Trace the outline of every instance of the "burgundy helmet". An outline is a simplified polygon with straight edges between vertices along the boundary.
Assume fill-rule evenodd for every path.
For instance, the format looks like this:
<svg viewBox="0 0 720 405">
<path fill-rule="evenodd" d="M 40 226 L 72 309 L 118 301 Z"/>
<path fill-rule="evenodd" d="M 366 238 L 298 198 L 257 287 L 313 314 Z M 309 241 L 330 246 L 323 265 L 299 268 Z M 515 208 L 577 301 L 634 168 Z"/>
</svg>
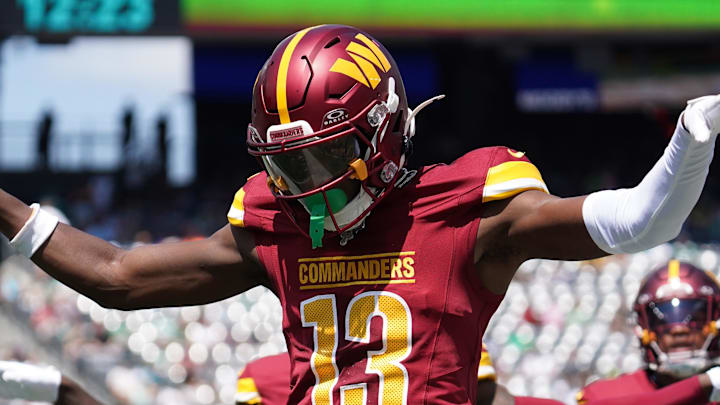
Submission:
<svg viewBox="0 0 720 405">
<path fill-rule="evenodd" d="M 718 329 L 718 320 L 720 316 L 720 287 L 711 273 L 703 271 L 688 263 L 670 260 L 668 264 L 650 273 L 643 282 L 633 307 L 637 323 L 636 332 L 641 344 L 644 356 L 649 368 L 656 371 L 682 378 L 695 374 L 717 363 L 720 353 Z M 696 350 L 666 353 L 659 347 L 658 339 L 678 324 L 684 324 L 691 330 L 700 332 L 706 337 L 703 346 Z"/>
<path fill-rule="evenodd" d="M 396 63 L 384 47 L 368 34 L 356 28 L 342 25 L 322 25 L 301 30 L 281 42 L 259 72 L 253 91 L 252 121 L 248 128 L 247 140 L 249 153 L 259 158 L 268 175 L 268 184 L 283 209 L 302 232 L 310 235 L 320 247 L 324 229 L 341 232 L 360 226 L 362 220 L 393 187 L 405 162 L 405 153 L 414 130 L 412 112 L 408 107 L 402 79 Z M 288 202 L 299 201 L 310 215 L 310 231 L 300 223 L 296 212 Z M 337 187 L 347 179 L 360 181 L 359 193 L 347 196 Z"/>
</svg>

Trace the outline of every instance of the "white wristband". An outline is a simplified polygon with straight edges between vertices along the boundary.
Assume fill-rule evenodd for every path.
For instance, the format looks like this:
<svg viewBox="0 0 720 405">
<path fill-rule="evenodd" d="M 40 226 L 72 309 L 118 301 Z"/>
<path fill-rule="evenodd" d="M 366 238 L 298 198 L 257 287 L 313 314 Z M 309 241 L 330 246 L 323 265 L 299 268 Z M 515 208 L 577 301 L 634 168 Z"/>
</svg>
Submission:
<svg viewBox="0 0 720 405">
<path fill-rule="evenodd" d="M 30 401 L 41 401 L 54 403 L 58 398 L 62 376 L 60 372 L 52 366 L 46 367 L 42 367 L 23 363 L 2 361 L 0 364 L 0 397 L 11 399 L 22 399 Z"/>
<path fill-rule="evenodd" d="M 716 366 L 706 371 L 706 373 L 710 380 L 713 388 L 710 398 L 710 402 L 720 401 L 720 367 Z"/>
<path fill-rule="evenodd" d="M 9 243 L 17 253 L 30 258 L 43 244 L 51 235 L 55 229 L 59 221 L 57 217 L 41 209 L 39 204 L 35 203 L 31 205 L 32 213 L 30 217 L 26 222 L 21 229 Z"/>
</svg>

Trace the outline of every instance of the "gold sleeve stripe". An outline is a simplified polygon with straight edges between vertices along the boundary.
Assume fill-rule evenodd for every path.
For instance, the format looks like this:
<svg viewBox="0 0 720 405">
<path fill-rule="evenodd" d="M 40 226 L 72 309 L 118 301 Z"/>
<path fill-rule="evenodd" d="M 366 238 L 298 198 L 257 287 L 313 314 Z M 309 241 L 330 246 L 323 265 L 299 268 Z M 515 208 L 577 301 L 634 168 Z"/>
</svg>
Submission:
<svg viewBox="0 0 720 405">
<path fill-rule="evenodd" d="M 483 192 L 483 202 L 505 199 L 527 190 L 534 189 L 549 192 L 541 176 L 539 171 L 532 163 L 524 161 L 511 161 L 499 164 L 489 169 L 486 179 L 486 183 Z"/>
<path fill-rule="evenodd" d="M 253 378 L 239 378 L 237 384 L 237 391 L 235 396 L 235 400 L 237 403 L 248 404 L 260 404 L 262 400 L 254 382 Z"/>
<path fill-rule="evenodd" d="M 478 363 L 482 366 L 488 366 L 492 367 L 493 365 L 492 360 L 488 352 L 487 351 L 483 351 L 481 355 L 480 363 Z"/>
<path fill-rule="evenodd" d="M 477 377 L 478 381 L 485 380 L 496 380 L 497 377 L 496 374 L 494 367 L 490 366 L 486 366 L 480 365 L 478 371 L 478 375 Z"/>
<path fill-rule="evenodd" d="M 287 76 L 292 55 L 296 46 L 307 32 L 314 27 L 310 27 L 298 32 L 292 39 L 291 39 L 283 53 L 279 64 L 278 71 L 276 93 L 277 106 L 281 124 L 285 124 L 290 122 L 290 120 L 287 103 Z"/>
<path fill-rule="evenodd" d="M 584 397 L 584 391 L 580 390 L 576 395 L 576 403 L 577 401 L 578 405 L 582 405 L 586 403 L 587 401 Z"/>
<path fill-rule="evenodd" d="M 240 227 L 244 227 L 244 207 L 243 203 L 245 195 L 245 191 L 242 187 L 235 195 L 234 200 L 227 215 L 229 221 L 231 225 Z"/>
<path fill-rule="evenodd" d="M 500 200 L 508 198 L 527 190 L 538 190 L 549 193 L 545 184 L 540 180 L 529 178 L 524 178 L 522 179 L 517 179 L 490 186 L 486 185 L 483 191 L 483 195 L 482 202 Z"/>
<path fill-rule="evenodd" d="M 478 381 L 490 379 L 491 380 L 496 380 L 496 372 L 493 366 L 492 360 L 488 351 L 484 343 L 482 343 L 481 359 L 480 359 L 478 371 Z"/>
<path fill-rule="evenodd" d="M 539 171 L 532 163 L 524 161 L 511 161 L 509 162 L 505 162 L 489 169 L 486 180 L 486 185 L 494 185 L 517 179 L 526 178 L 532 178 L 544 183 Z"/>
</svg>

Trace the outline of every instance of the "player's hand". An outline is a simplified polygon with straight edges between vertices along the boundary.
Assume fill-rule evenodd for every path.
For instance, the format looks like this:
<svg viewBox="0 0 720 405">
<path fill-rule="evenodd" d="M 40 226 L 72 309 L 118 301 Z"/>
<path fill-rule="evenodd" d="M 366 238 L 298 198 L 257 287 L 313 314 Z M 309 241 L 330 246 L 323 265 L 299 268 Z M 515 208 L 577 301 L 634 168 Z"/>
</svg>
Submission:
<svg viewBox="0 0 720 405">
<path fill-rule="evenodd" d="M 711 95 L 689 100 L 682 119 L 684 127 L 694 138 L 698 142 L 704 143 L 707 142 L 720 132 L 720 95 Z"/>
<path fill-rule="evenodd" d="M 34 401 L 43 401 L 54 402 L 57 398 L 61 376 L 59 372 L 52 367 L 41 367 L 33 365 L 9 361 L 0 361 L 0 397 L 10 399 L 24 399 Z"/>
</svg>

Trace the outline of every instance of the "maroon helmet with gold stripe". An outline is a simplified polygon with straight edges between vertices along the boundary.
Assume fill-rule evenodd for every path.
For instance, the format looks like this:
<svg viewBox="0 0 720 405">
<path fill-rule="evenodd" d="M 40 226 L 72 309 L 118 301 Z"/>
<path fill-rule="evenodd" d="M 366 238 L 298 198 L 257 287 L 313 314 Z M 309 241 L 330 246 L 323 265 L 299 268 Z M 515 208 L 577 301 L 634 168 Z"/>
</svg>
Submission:
<svg viewBox="0 0 720 405">
<path fill-rule="evenodd" d="M 668 264 L 650 273 L 643 282 L 634 305 L 634 310 L 637 323 L 637 334 L 642 347 L 644 356 L 649 368 L 667 374 L 682 378 L 695 374 L 717 363 L 720 353 L 718 329 L 718 320 L 720 316 L 720 287 L 712 274 L 699 269 L 691 264 L 671 259 Z M 694 350 L 662 351 L 659 341 L 664 334 L 671 333 L 672 328 L 679 324 L 684 325 L 688 330 L 700 333 L 705 337 L 702 346 Z"/>
<path fill-rule="evenodd" d="M 391 190 L 403 164 L 412 129 L 408 117 L 410 113 L 401 76 L 396 63 L 384 47 L 368 34 L 356 28 L 339 25 L 323 25 L 302 30 L 281 41 L 259 73 L 253 90 L 252 121 L 248 128 L 248 152 L 259 158 L 268 174 L 268 184 L 286 212 L 304 233 L 296 214 L 287 202 L 294 200 L 300 201 L 313 218 L 323 218 L 320 233 L 321 240 L 323 230 L 344 231 L 359 225 L 361 219 Z M 356 195 L 338 196 L 338 186 L 348 179 L 358 180 L 361 185 Z"/>
</svg>

